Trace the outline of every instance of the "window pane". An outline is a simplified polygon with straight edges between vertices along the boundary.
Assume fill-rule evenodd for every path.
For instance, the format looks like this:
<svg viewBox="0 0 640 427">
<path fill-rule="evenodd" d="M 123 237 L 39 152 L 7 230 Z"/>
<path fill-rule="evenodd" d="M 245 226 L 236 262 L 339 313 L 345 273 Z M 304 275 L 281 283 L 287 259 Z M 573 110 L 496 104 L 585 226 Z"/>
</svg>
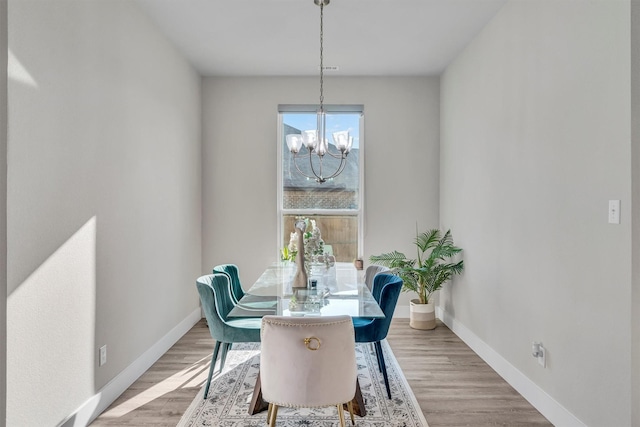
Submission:
<svg viewBox="0 0 640 427">
<path fill-rule="evenodd" d="M 330 152 L 339 153 L 333 142 L 331 135 L 334 131 L 349 130 L 353 140 L 353 145 L 346 159 L 344 169 L 340 175 L 323 183 L 318 183 L 313 179 L 306 177 L 298 171 L 298 167 L 306 176 L 313 176 L 307 147 L 302 146 L 296 160 L 286 145 L 286 134 L 299 134 L 305 130 L 316 129 L 316 113 L 283 113 L 283 130 L 282 134 L 283 154 L 282 164 L 283 178 L 283 209 L 359 209 L 359 179 L 360 175 L 359 148 L 360 137 L 359 133 L 360 113 L 328 113 L 326 126 Z M 337 170 L 341 161 L 326 153 L 322 160 L 322 172 L 324 176 L 329 176 Z M 319 171 L 320 166 L 317 155 L 311 156 L 315 170 Z"/>
<path fill-rule="evenodd" d="M 317 182 L 311 170 L 309 152 L 306 147 L 297 145 L 301 140 L 290 142 L 300 149 L 296 158 L 289 150 L 286 136 L 292 134 L 301 134 L 306 130 L 317 130 L 317 116 L 313 106 L 293 105 L 279 106 L 281 126 L 279 130 L 282 157 L 279 158 L 279 168 L 282 172 L 279 207 L 280 215 L 279 227 L 281 238 L 279 250 L 289 245 L 296 218 L 308 218 L 316 221 L 316 226 L 320 229 L 326 252 L 332 253 L 338 262 L 351 262 L 361 254 L 363 221 L 362 214 L 362 197 L 360 177 L 363 173 L 360 155 L 362 148 L 361 136 L 363 121 L 363 106 L 345 105 L 327 107 L 326 126 L 328 150 L 339 158 L 340 154 L 333 139 L 333 132 L 348 131 L 352 139 L 351 149 L 345 160 L 344 169 L 338 176 L 323 183 Z M 329 154 L 324 154 L 322 164 L 323 170 L 321 174 L 324 177 L 331 176 L 340 166 L 340 161 Z M 311 156 L 316 172 L 320 174 L 318 157 L 315 153 Z"/>
<path fill-rule="evenodd" d="M 358 228 L 358 215 L 303 215 L 305 217 L 316 221 L 316 226 L 320 228 L 321 235 L 325 245 L 325 253 L 329 252 L 333 254 L 338 262 L 351 262 L 358 257 L 358 240 L 357 236 Z M 283 247 L 289 243 L 294 228 L 295 220 L 301 215 L 290 215 L 288 214 L 283 216 Z"/>
</svg>

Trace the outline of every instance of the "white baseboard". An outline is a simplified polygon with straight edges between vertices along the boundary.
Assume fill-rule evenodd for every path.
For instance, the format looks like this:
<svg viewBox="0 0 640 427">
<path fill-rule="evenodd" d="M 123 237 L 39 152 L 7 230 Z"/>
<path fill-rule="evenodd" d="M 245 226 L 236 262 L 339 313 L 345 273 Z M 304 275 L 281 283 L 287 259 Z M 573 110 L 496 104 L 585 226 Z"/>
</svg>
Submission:
<svg viewBox="0 0 640 427">
<path fill-rule="evenodd" d="M 107 408 L 164 354 L 201 319 L 201 311 L 199 307 L 190 314 L 130 365 L 98 391 L 95 395 L 90 398 L 63 422 L 58 426 L 71 427 L 85 427 Z"/>
<path fill-rule="evenodd" d="M 488 345 L 462 324 L 439 307 L 436 307 L 436 314 L 451 330 L 517 391 L 554 425 L 570 427 L 585 427 L 587 426 Z M 201 311 L 199 307 L 117 376 L 108 383 L 58 426 L 71 427 L 84 427 L 92 421 L 112 403 L 162 356 L 170 348 L 201 319 Z M 401 318 L 409 318 L 409 306 L 399 305 L 395 308 L 394 317 Z"/>
<path fill-rule="evenodd" d="M 477 354 L 508 383 L 554 425 L 566 427 L 586 427 L 586 425 L 549 395 L 541 388 L 505 359 L 485 342 L 440 307 L 436 307 L 437 317 Z"/>
</svg>

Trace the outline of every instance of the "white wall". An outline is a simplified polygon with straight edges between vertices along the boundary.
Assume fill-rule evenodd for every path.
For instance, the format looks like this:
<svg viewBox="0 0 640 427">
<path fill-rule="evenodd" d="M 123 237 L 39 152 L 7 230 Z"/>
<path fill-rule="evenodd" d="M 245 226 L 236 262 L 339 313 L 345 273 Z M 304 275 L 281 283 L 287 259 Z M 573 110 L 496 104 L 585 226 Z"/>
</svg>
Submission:
<svg viewBox="0 0 640 427">
<path fill-rule="evenodd" d="M 200 272 L 201 225 L 200 136 L 200 77 L 131 1 L 9 1 L 9 50 L 8 233 L 8 333 L 7 424 L 14 426 L 46 426 L 60 423 L 194 311 L 199 303 L 193 280 Z M 107 365 L 97 367 L 97 348 L 106 343 L 108 350 Z"/>
<path fill-rule="evenodd" d="M 203 79 L 203 213 L 203 270 L 207 271 L 219 263 L 235 263 L 239 265 L 244 287 L 250 286 L 269 263 L 277 260 L 276 246 L 277 202 L 276 186 L 277 148 L 277 104 L 316 104 L 319 88 L 317 78 L 214 78 Z M 439 78 L 417 77 L 400 78 L 325 78 L 324 92 L 326 104 L 363 104 L 365 111 L 364 151 L 365 173 L 365 261 L 372 254 L 394 250 L 413 251 L 416 221 L 422 229 L 438 226 L 439 122 Z M 408 293 L 400 303 L 408 305 Z"/>
<path fill-rule="evenodd" d="M 7 147 L 7 38 L 7 0 L 0 0 L 0 53 L 0 100 L 0 273 L 0 294 L 0 427 L 5 426 L 6 417 L 6 303 L 7 277 L 6 273 L 7 261 L 7 225 L 6 221 L 7 177 L 6 171 Z"/>
<path fill-rule="evenodd" d="M 632 297 L 631 303 L 632 317 L 632 357 L 632 425 L 640 426 L 640 262 L 636 262 L 640 256 L 640 113 L 640 0 L 631 0 L 631 6 L 631 121 L 631 136 L 632 146 L 631 150 L 632 168 L 632 216 L 633 220 L 632 225 Z"/>
<path fill-rule="evenodd" d="M 441 294 L 441 303 L 444 310 L 581 421 L 590 426 L 630 426 L 631 282 L 630 48 L 629 1 L 518 0 L 509 2 L 443 74 L 441 93 L 441 226 L 453 229 L 457 244 L 464 248 L 465 273 Z M 606 223 L 609 199 L 622 199 L 622 224 L 613 225 Z M 546 370 L 531 356 L 531 342 L 541 340 L 548 350 Z"/>
</svg>

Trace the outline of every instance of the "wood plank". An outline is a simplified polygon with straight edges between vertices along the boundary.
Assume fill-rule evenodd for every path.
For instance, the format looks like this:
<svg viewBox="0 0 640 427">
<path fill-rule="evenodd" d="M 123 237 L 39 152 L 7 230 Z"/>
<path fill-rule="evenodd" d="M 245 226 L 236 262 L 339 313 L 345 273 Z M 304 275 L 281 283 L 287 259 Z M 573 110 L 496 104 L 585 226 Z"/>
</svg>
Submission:
<svg viewBox="0 0 640 427">
<path fill-rule="evenodd" d="M 413 329 L 408 326 L 408 319 L 394 319 L 387 339 L 417 399 L 430 427 L 447 426 L 493 426 L 497 425 L 514 426 L 552 426 L 548 421 L 465 344 L 443 324 L 439 321 L 436 329 L 431 331 L 422 331 Z"/>
<path fill-rule="evenodd" d="M 552 426 L 547 420 L 442 323 L 434 331 L 420 331 L 409 328 L 408 319 L 394 319 L 389 332 L 388 341 L 403 371 L 430 426 L 493 426 L 497 425 L 518 426 Z M 208 366 L 214 345 L 204 320 L 197 324 L 93 422 L 90 426 L 175 426 L 206 380 Z"/>
</svg>

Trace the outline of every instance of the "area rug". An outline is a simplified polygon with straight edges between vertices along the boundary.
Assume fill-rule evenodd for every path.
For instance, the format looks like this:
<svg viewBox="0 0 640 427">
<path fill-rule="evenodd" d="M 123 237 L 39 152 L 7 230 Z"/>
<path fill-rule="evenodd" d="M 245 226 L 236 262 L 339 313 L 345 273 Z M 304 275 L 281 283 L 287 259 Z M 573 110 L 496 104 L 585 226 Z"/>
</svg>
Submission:
<svg viewBox="0 0 640 427">
<path fill-rule="evenodd" d="M 228 355 L 223 372 L 214 374 L 207 401 L 203 399 L 204 386 L 200 391 L 179 422 L 177 427 L 246 427 L 266 425 L 266 411 L 252 416 L 248 414 L 248 409 L 259 368 L 259 342 L 258 343 L 234 344 Z M 379 371 L 374 350 L 370 344 L 356 344 L 356 350 L 359 382 L 365 403 L 366 417 L 356 417 L 356 427 L 428 427 L 426 420 L 386 340 L 382 344 L 392 396 L 392 400 L 387 398 L 383 377 Z M 277 426 L 282 427 L 307 426 L 332 427 L 340 425 L 336 408 L 331 407 L 320 409 L 300 409 L 278 408 Z M 351 425 L 348 414 L 345 413 L 347 425 Z"/>
</svg>

